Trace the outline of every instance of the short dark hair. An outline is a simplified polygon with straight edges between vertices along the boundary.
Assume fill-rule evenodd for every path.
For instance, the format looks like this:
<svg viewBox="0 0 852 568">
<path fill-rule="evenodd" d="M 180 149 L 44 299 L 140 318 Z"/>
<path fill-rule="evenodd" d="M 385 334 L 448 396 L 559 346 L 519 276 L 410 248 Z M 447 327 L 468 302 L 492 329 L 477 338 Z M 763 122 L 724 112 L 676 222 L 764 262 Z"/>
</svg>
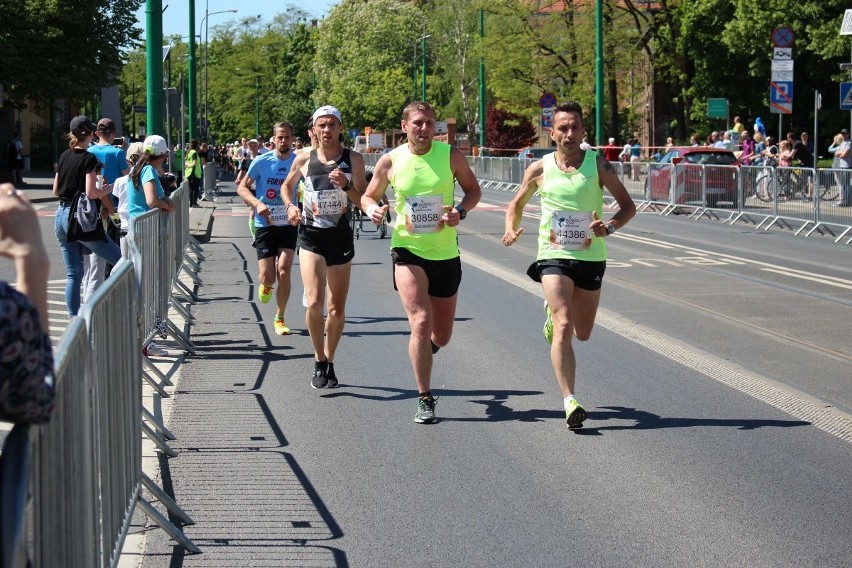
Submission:
<svg viewBox="0 0 852 568">
<path fill-rule="evenodd" d="M 554 115 L 559 112 L 568 113 L 577 113 L 580 117 L 582 123 L 583 121 L 583 114 L 582 107 L 580 103 L 576 101 L 566 101 L 556 106 L 554 111 Z"/>
<path fill-rule="evenodd" d="M 409 118 L 411 113 L 416 112 L 431 111 L 434 116 L 436 114 L 434 109 L 428 102 L 422 101 L 415 101 L 408 104 L 403 110 L 402 115 L 402 119 L 407 121 Z"/>
<path fill-rule="evenodd" d="M 282 121 L 276 123 L 273 128 L 273 133 L 278 129 L 284 129 L 289 130 L 292 136 L 293 131 L 293 127 L 292 124 L 286 121 Z"/>
</svg>

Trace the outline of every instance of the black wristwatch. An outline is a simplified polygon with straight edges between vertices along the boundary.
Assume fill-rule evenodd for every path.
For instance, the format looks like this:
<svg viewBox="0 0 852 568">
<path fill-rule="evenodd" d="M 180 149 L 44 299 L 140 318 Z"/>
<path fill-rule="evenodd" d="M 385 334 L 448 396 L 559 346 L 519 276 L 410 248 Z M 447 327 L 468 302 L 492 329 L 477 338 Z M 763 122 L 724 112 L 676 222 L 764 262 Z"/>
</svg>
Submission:
<svg viewBox="0 0 852 568">
<path fill-rule="evenodd" d="M 464 220 L 466 218 L 467 214 L 466 210 L 460 205 L 455 205 L 455 209 L 459 212 L 460 220 Z"/>
<path fill-rule="evenodd" d="M 353 184 L 351 179 L 350 178 L 347 182 L 347 184 L 343 187 L 341 188 L 345 191 L 348 191 L 353 188 L 354 184 Z"/>
</svg>

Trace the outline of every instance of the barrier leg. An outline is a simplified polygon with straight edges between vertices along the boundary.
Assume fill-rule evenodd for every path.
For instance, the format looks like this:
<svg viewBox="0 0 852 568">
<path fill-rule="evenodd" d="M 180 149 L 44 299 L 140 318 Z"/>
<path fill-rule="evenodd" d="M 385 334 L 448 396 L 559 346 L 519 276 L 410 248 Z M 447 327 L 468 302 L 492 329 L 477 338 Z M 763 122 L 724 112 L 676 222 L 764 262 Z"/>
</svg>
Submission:
<svg viewBox="0 0 852 568">
<path fill-rule="evenodd" d="M 175 457 L 178 455 L 157 432 L 146 423 L 142 422 L 141 427 L 143 433 L 165 454 L 170 457 Z"/>
<path fill-rule="evenodd" d="M 170 334 L 184 349 L 186 351 L 194 355 L 196 354 L 194 347 L 189 339 L 184 334 L 171 320 L 167 320 L 166 325 L 169 330 Z"/>
<path fill-rule="evenodd" d="M 173 387 L 174 385 L 171 380 L 150 361 L 147 357 L 143 357 L 143 365 L 146 369 L 152 373 L 159 379 L 161 383 L 169 387 Z"/>
<path fill-rule="evenodd" d="M 165 440 L 176 440 L 176 436 L 149 411 L 143 406 L 142 409 L 142 417 L 149 422 L 156 430 L 160 432 Z"/>
<path fill-rule="evenodd" d="M 139 497 L 139 505 L 145 514 L 156 524 L 166 532 L 169 536 L 180 544 L 183 548 L 192 553 L 201 553 L 201 550 L 184 534 L 179 530 L 166 518 L 161 514 L 149 503 L 144 499 Z"/>
<path fill-rule="evenodd" d="M 141 482 L 155 498 L 165 506 L 169 513 L 178 518 L 181 523 L 185 525 L 194 525 L 195 521 L 167 494 L 152 480 L 143 472 Z"/>
<path fill-rule="evenodd" d="M 191 290 L 182 282 L 180 280 L 176 279 L 174 283 L 174 288 L 178 289 L 187 300 L 190 304 L 196 304 L 199 300 L 196 294 Z"/>
<path fill-rule="evenodd" d="M 173 294 L 170 303 L 170 307 L 174 309 L 186 322 L 194 323 L 196 318 L 189 311 L 181 302 L 176 299 Z"/>
</svg>

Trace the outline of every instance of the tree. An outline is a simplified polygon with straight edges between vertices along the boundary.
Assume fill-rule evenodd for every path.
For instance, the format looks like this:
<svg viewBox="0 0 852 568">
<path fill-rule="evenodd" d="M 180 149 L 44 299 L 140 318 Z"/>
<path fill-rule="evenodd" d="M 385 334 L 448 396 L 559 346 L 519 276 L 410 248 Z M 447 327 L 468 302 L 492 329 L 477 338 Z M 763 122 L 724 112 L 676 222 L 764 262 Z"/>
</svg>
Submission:
<svg viewBox="0 0 852 568">
<path fill-rule="evenodd" d="M 486 129 L 486 145 L 492 148 L 515 150 L 525 147 L 530 146 L 537 137 L 536 127 L 526 118 L 490 105 L 487 110 Z M 511 150 L 504 155 L 512 155 Z M 491 152 L 496 155 L 499 153 Z"/>
<path fill-rule="evenodd" d="M 424 18 L 415 5 L 391 0 L 344 0 L 333 8 L 319 27 L 314 70 L 316 80 L 315 103 L 320 104 L 334 104 L 341 111 L 346 126 L 360 129 L 366 125 L 381 130 L 398 126 L 402 110 L 410 98 L 411 89 L 410 74 L 412 69 L 408 54 L 412 52 L 413 43 L 423 32 Z"/>
<path fill-rule="evenodd" d="M 27 99 L 37 102 L 45 102 L 55 97 L 78 100 L 93 97 L 98 87 L 114 84 L 122 65 L 122 48 L 135 45 L 141 35 L 141 30 L 136 27 L 135 13 L 143 0 L 58 0 L 51 2 L 5 2 L 0 12 L 0 72 L 8 97 L 13 101 L 20 102 Z M 37 61 L 38 71 L 34 72 L 33 66 Z"/>
</svg>

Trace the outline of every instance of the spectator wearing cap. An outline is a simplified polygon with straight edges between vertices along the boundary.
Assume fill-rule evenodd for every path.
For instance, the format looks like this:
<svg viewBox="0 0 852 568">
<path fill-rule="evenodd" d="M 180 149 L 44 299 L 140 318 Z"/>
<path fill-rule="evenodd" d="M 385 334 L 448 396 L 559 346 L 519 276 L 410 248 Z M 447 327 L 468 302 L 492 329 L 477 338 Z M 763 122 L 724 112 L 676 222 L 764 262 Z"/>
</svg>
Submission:
<svg viewBox="0 0 852 568">
<path fill-rule="evenodd" d="M 164 138 L 158 135 L 151 135 L 146 138 L 143 144 L 143 152 L 130 175 L 130 186 L 127 191 L 128 214 L 131 219 L 151 209 L 156 208 L 169 213 L 174 210 L 174 206 L 170 198 L 166 197 L 165 191 L 159 178 L 164 174 L 163 167 L 169 153 L 168 147 Z"/>
<path fill-rule="evenodd" d="M 184 163 L 185 169 L 184 173 L 190 188 L 189 194 L 190 200 L 190 207 L 197 207 L 202 175 L 202 166 L 201 159 L 198 153 L 199 145 L 198 140 L 194 139 L 190 143 L 190 148 L 186 156 Z"/>
<path fill-rule="evenodd" d="M 111 204 L 108 197 L 113 189 L 109 184 L 98 188 L 97 172 L 100 163 L 95 155 L 88 151 L 97 127 L 87 116 L 77 116 L 70 122 L 69 147 L 59 158 L 57 172 L 53 185 L 53 195 L 59 198 L 59 205 L 56 213 L 54 233 L 59 244 L 66 269 L 65 297 L 69 316 L 74 316 L 78 313 L 81 301 L 80 293 L 83 275 L 83 255 L 86 250 L 103 258 L 110 264 L 115 264 L 120 258 L 120 251 L 118 245 L 107 238 L 102 223 L 97 223 L 93 231 L 79 234 L 76 230 L 72 231 L 69 239 L 69 230 L 72 207 L 82 193 L 99 204 L 105 199 Z"/>
<path fill-rule="evenodd" d="M 604 156 L 607 161 L 612 162 L 618 162 L 621 148 L 615 144 L 616 139 L 611 136 L 608 140 L 608 144 L 604 148 Z"/>
<path fill-rule="evenodd" d="M 124 149 L 113 146 L 116 136 L 116 126 L 111 118 L 101 118 L 97 124 L 97 132 L 98 142 L 94 145 L 89 147 L 88 151 L 96 156 L 103 166 L 102 173 L 106 184 L 114 184 L 117 179 L 128 174 L 129 170 Z M 82 282 L 82 300 L 85 305 L 108 276 L 107 264 L 102 258 L 96 255 L 84 255 L 84 274 Z M 102 201 L 104 214 L 111 215 L 115 210 L 115 202 L 105 198 Z"/>
</svg>

